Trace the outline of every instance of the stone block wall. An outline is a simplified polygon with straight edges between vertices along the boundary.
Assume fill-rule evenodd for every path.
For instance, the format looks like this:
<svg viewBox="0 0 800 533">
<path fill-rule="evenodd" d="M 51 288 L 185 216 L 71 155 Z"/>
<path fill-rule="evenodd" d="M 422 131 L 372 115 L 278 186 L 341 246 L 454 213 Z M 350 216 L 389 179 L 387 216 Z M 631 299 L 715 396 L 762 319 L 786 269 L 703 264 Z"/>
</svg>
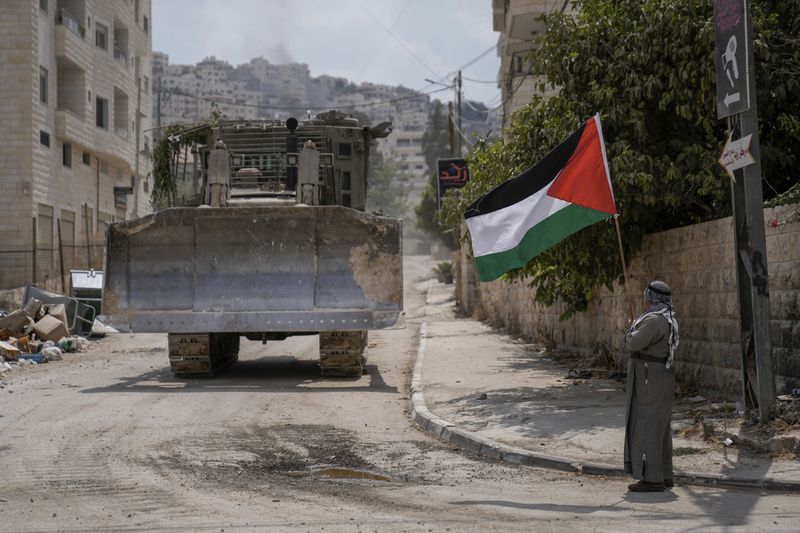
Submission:
<svg viewBox="0 0 800 533">
<path fill-rule="evenodd" d="M 559 321 L 562 305 L 546 307 L 533 303 L 533 292 L 524 281 L 479 283 L 475 282 L 474 263 L 464 248 L 456 256 L 457 299 L 468 313 L 513 333 L 553 343 L 559 347 L 586 353 L 609 350 L 621 364 L 626 357 L 622 339 L 632 306 L 637 315 L 643 308 L 643 288 L 650 279 L 662 279 L 672 286 L 680 328 L 681 340 L 675 364 L 677 378 L 703 391 L 734 399 L 741 397 L 741 358 L 739 340 L 739 318 L 732 218 L 727 218 L 649 235 L 645 238 L 641 249 L 629 266 L 630 287 L 616 285 L 613 292 L 603 288 L 597 290 L 588 310 L 565 321 Z M 776 366 L 776 382 L 779 393 L 800 385 L 800 222 L 784 223 L 772 228 L 771 221 L 784 221 L 798 206 L 765 209 L 773 355 Z"/>
</svg>

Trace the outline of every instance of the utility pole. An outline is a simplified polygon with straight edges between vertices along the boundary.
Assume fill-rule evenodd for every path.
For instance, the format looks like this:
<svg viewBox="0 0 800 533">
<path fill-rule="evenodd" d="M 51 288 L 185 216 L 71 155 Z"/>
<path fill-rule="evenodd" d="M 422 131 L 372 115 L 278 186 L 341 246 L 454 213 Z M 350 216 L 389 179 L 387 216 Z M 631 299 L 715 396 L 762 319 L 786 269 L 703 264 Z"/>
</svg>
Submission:
<svg viewBox="0 0 800 533">
<path fill-rule="evenodd" d="M 760 155 L 754 58 L 752 47 L 752 20 L 749 0 L 715 0 L 717 95 L 718 118 L 728 117 L 729 131 L 734 132 L 737 126 L 740 139 L 751 135 L 750 148 L 753 162 L 739 169 L 733 170 L 732 197 L 734 221 L 736 265 L 740 318 L 740 339 L 743 395 L 746 407 L 758 409 L 761 423 L 768 421 L 775 398 L 774 364 L 770 336 L 770 308 Z"/>
<path fill-rule="evenodd" d="M 449 139 L 450 157 L 455 158 L 456 151 L 456 147 L 455 126 L 454 128 L 455 120 L 453 102 L 448 102 L 448 125 Z"/>
<path fill-rule="evenodd" d="M 462 153 L 463 140 L 462 127 L 462 73 L 459 69 L 456 82 L 457 88 L 457 157 L 462 158 Z"/>
<path fill-rule="evenodd" d="M 133 189 L 133 218 L 138 217 L 139 191 L 139 162 L 140 154 L 141 114 L 140 110 L 141 106 L 141 85 L 142 85 L 140 64 L 141 60 L 137 55 L 135 65 L 135 77 L 137 85 L 136 115 L 135 118 L 135 153 L 134 164 Z"/>
<path fill-rule="evenodd" d="M 161 103 L 162 95 L 161 78 L 160 74 L 155 80 L 157 85 L 156 96 L 156 126 L 154 136 L 154 143 L 160 140 L 161 134 Z"/>
</svg>

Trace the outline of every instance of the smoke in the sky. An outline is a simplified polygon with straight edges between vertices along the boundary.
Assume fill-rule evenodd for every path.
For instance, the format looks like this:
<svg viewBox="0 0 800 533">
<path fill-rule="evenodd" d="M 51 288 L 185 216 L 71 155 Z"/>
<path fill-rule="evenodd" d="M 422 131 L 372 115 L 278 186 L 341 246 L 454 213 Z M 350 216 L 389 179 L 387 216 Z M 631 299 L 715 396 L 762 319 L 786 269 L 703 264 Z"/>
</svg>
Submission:
<svg viewBox="0 0 800 533">
<path fill-rule="evenodd" d="M 269 51 L 265 56 L 271 63 L 279 64 L 292 63 L 296 61 L 290 52 L 286 47 L 284 43 L 279 43 L 278 45 L 273 47 Z"/>
</svg>

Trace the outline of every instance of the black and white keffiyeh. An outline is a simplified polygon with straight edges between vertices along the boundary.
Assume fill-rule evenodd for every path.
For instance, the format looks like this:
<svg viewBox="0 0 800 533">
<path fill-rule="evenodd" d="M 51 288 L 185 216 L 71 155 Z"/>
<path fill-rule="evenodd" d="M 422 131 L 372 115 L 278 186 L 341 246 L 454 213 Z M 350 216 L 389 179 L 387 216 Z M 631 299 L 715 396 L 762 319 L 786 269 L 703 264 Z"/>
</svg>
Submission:
<svg viewBox="0 0 800 533">
<path fill-rule="evenodd" d="M 649 282 L 644 291 L 645 300 L 650 303 L 650 307 L 645 313 L 635 320 L 629 329 L 626 335 L 633 331 L 638 324 L 647 317 L 651 315 L 659 315 L 664 317 L 670 326 L 670 330 L 668 342 L 669 346 L 669 355 L 666 362 L 666 368 L 670 368 L 673 361 L 675 352 L 679 343 L 679 337 L 678 324 L 674 313 L 671 289 L 665 282 L 657 280 Z"/>
</svg>

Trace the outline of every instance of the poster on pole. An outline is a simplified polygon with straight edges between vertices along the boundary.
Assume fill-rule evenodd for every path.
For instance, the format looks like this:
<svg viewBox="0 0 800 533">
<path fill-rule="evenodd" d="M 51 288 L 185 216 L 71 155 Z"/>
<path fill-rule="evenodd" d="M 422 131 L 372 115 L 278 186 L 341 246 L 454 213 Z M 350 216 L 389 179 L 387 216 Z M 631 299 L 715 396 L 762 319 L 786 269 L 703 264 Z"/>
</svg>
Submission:
<svg viewBox="0 0 800 533">
<path fill-rule="evenodd" d="M 747 0 L 714 0 L 715 47 L 716 89 L 717 118 L 721 119 L 750 109 L 750 93 L 748 69 L 749 48 L 751 44 L 748 40 L 745 18 L 748 12 L 745 4 Z"/>
<path fill-rule="evenodd" d="M 447 159 L 437 159 L 437 209 L 441 208 L 442 199 L 448 189 L 460 189 L 468 182 L 470 177 L 466 159 L 454 158 Z"/>
</svg>

